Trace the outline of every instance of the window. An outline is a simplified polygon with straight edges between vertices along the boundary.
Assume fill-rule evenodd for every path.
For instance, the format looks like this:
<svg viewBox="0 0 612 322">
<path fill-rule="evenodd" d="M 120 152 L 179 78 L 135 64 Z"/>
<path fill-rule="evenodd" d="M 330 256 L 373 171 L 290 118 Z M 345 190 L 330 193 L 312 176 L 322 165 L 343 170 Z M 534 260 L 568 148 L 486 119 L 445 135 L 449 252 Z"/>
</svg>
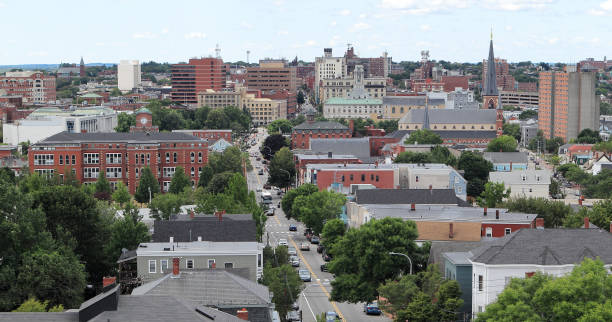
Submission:
<svg viewBox="0 0 612 322">
<path fill-rule="evenodd" d="M 170 161 L 170 154 L 168 153 L 165 154 L 166 163 L 169 163 Z"/>
<path fill-rule="evenodd" d="M 35 169 L 34 172 L 42 176 L 49 176 L 53 175 L 54 171 L 54 169 Z"/>
<path fill-rule="evenodd" d="M 226 262 L 224 265 L 225 269 L 232 269 L 233 267 L 233 263 L 229 262 L 230 263 Z"/>
<path fill-rule="evenodd" d="M 379 177 L 377 174 L 375 177 L 375 181 L 378 182 L 379 182 Z"/>
<path fill-rule="evenodd" d="M 83 154 L 83 160 L 84 164 L 98 164 L 99 162 L 99 154 L 97 153 L 87 153 Z M 66 164 L 68 164 L 68 156 L 66 156 Z"/>
<path fill-rule="evenodd" d="M 150 260 L 148 261 L 149 267 L 149 273 L 156 273 L 156 260 Z"/>
<path fill-rule="evenodd" d="M 122 157 L 121 153 L 106 153 L 106 163 L 109 164 L 121 164 L 122 162 Z"/>
<path fill-rule="evenodd" d="M 258 254 L 258 267 L 261 267 L 262 265 L 262 254 Z"/>
<path fill-rule="evenodd" d="M 145 164 L 145 155 L 143 154 L 140 155 L 141 159 L 141 164 Z"/>
<path fill-rule="evenodd" d="M 139 154 L 135 154 L 135 164 L 138 164 L 139 162 Z"/>
<path fill-rule="evenodd" d="M 163 170 L 163 176 L 166 177 L 172 177 L 174 175 L 175 171 L 175 167 L 164 167 Z"/>
<path fill-rule="evenodd" d="M 482 313 L 483 311 L 483 306 L 478 306 L 478 313 Z"/>
<path fill-rule="evenodd" d="M 177 163 L 177 154 L 175 151 L 173 154 L 173 162 L 176 163 Z"/>
<path fill-rule="evenodd" d="M 419 176 L 417 176 L 419 175 L 415 176 L 415 181 L 418 182 L 419 182 Z"/>
<path fill-rule="evenodd" d="M 194 260 L 192 259 L 187 259 L 186 262 L 186 268 L 189 269 L 193 269 L 194 267 Z"/>
<path fill-rule="evenodd" d="M 35 155 L 34 156 L 34 165 L 53 165 L 54 163 L 54 156 L 51 154 L 37 154 Z"/>
<path fill-rule="evenodd" d="M 208 268 L 215 268 L 216 264 L 215 266 L 215 259 L 209 259 L 208 262 Z"/>
<path fill-rule="evenodd" d="M 193 162 L 191 163 L 195 162 L 195 154 L 196 153 L 192 152 L 190 154 L 190 162 Z"/>
<path fill-rule="evenodd" d="M 163 272 L 168 270 L 168 260 L 166 259 L 162 260 L 160 260 L 160 270 L 163 274 Z"/>
<path fill-rule="evenodd" d="M 365 180 L 365 174 L 362 174 L 361 177 L 361 181 L 364 182 Z"/>
<path fill-rule="evenodd" d="M 526 176 L 524 175 L 522 175 L 522 181 L 526 181 Z"/>
<path fill-rule="evenodd" d="M 148 165 L 149 163 L 150 165 L 150 153 L 147 153 L 146 156 L 147 156 L 147 160 L 146 160 Z"/>
<path fill-rule="evenodd" d="M 169 187 L 171 182 L 169 181 L 164 181 L 163 184 L 163 190 L 164 192 L 168 192 L 169 191 Z"/>
<path fill-rule="evenodd" d="M 76 156 L 74 155 L 73 154 L 71 158 L 72 160 L 72 164 L 75 165 L 76 163 Z"/>
<path fill-rule="evenodd" d="M 139 168 L 135 168 L 135 177 L 138 178 L 139 178 Z"/>
<path fill-rule="evenodd" d="M 479 291 L 483 291 L 484 285 L 483 277 L 482 275 L 478 275 L 478 289 Z"/>
<path fill-rule="evenodd" d="M 373 181 L 374 180 L 374 176 L 372 173 L 370 176 L 370 180 Z"/>
<path fill-rule="evenodd" d="M 63 156 L 61 155 L 59 155 L 59 164 L 62 165 L 63 163 Z"/>
<path fill-rule="evenodd" d="M 354 176 L 352 173 L 350 176 L 350 181 L 353 181 L 354 180 Z"/>
<path fill-rule="evenodd" d="M 198 163 L 202 163 L 202 152 L 198 152 Z M 302 144 L 303 146 L 303 143 Z"/>
<path fill-rule="evenodd" d="M 505 235 L 507 235 L 511 234 L 511 230 L 512 232 L 511 228 L 505 228 Z"/>
<path fill-rule="evenodd" d="M 122 178 L 122 168 L 118 167 L 108 167 L 110 168 L 106 168 L 106 177 L 109 178 Z"/>
<path fill-rule="evenodd" d="M 99 174 L 99 168 L 84 168 L 83 170 L 83 174 L 84 178 L 98 178 Z"/>
<path fill-rule="evenodd" d="M 492 237 L 492 227 L 487 227 L 486 230 L 486 237 Z"/>
<path fill-rule="evenodd" d="M 345 181 L 345 177 L 343 174 L 341 177 L 341 181 L 344 182 Z"/>
<path fill-rule="evenodd" d="M 195 168 L 193 167 L 191 167 L 191 175 L 192 177 L 195 176 Z"/>
</svg>

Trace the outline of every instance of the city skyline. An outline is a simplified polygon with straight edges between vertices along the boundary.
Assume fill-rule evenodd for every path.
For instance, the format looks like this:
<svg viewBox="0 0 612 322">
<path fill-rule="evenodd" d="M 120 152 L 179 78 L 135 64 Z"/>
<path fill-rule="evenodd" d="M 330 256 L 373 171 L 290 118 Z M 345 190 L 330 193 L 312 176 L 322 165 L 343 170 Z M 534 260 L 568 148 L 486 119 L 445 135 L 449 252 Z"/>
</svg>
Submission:
<svg viewBox="0 0 612 322">
<path fill-rule="evenodd" d="M 612 51 L 612 32 L 605 27 L 612 13 L 612 0 L 597 0 L 579 2 L 547 0 L 476 1 L 437 0 L 426 4 L 411 0 L 374 0 L 355 3 L 347 1 L 299 3 L 285 0 L 271 0 L 252 2 L 201 3 L 186 0 L 169 6 L 162 2 L 112 1 L 102 8 L 85 2 L 70 1 L 61 6 L 46 2 L 38 2 L 33 5 L 11 0 L 0 0 L 0 20 L 4 30 L 13 30 L 0 34 L 0 41 L 6 45 L 0 52 L 0 65 L 68 62 L 77 64 L 81 56 L 88 62 L 117 63 L 121 59 L 175 63 L 193 57 L 214 56 L 216 43 L 220 45 L 222 58 L 226 61 L 246 61 L 246 51 L 250 50 L 250 63 L 268 57 L 313 61 L 315 56 L 322 56 L 323 48 L 332 47 L 335 55 L 342 55 L 349 43 L 354 46 L 357 54 L 364 57 L 379 57 L 385 49 L 395 61 L 419 61 L 421 50 L 429 49 L 432 59 L 476 63 L 486 57 L 489 35 L 492 27 L 496 54 L 513 62 L 529 60 L 535 61 L 574 63 L 588 57 L 600 59 Z"/>
</svg>

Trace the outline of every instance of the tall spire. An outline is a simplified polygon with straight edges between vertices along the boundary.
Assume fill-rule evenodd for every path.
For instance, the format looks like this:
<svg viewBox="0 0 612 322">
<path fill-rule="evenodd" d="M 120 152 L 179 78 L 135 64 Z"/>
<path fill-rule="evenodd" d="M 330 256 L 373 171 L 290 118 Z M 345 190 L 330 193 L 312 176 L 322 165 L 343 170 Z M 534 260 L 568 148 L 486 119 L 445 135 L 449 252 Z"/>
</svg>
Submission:
<svg viewBox="0 0 612 322">
<path fill-rule="evenodd" d="M 493 48 L 492 33 L 491 34 L 491 38 L 490 43 L 489 54 L 487 64 L 487 72 L 485 76 L 484 85 L 485 86 L 483 94 L 485 96 L 498 96 L 498 91 L 496 83 L 496 79 L 495 60 Z"/>
</svg>

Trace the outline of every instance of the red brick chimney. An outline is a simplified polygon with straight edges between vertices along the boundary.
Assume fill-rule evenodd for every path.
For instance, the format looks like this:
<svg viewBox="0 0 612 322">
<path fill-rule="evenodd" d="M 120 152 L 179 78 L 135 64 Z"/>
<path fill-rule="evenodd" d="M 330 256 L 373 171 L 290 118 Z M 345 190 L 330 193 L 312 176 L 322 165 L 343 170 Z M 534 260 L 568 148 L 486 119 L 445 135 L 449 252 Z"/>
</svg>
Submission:
<svg viewBox="0 0 612 322">
<path fill-rule="evenodd" d="M 487 216 L 487 212 L 488 208 L 486 207 L 484 207 L 483 210 L 483 215 L 486 216 Z"/>
<path fill-rule="evenodd" d="M 351 137 L 353 135 L 354 127 L 354 120 L 350 119 L 352 120 L 349 120 L 349 129 Z"/>
<path fill-rule="evenodd" d="M 179 277 L 180 273 L 180 267 L 179 269 L 180 262 L 180 258 L 174 258 L 172 259 L 173 265 L 172 277 L 176 278 Z"/>
<path fill-rule="evenodd" d="M 585 229 L 589 229 L 590 227 L 589 219 L 588 217 L 584 217 L 584 227 Z"/>
<path fill-rule="evenodd" d="M 496 220 L 499 220 L 500 214 L 500 212 L 498 208 L 496 211 Z"/>
<path fill-rule="evenodd" d="M 415 211 L 417 209 L 415 207 L 415 203 L 411 203 L 411 211 Z"/>
<path fill-rule="evenodd" d="M 248 312 L 246 308 L 241 308 L 243 309 L 238 310 L 236 316 L 238 318 L 242 320 L 248 321 L 248 316 L 249 318 Z"/>
<path fill-rule="evenodd" d="M 536 218 L 536 228 L 539 229 L 544 229 L 544 218 Z"/>
<path fill-rule="evenodd" d="M 112 276 L 114 277 L 103 277 L 103 287 L 105 287 L 116 283 L 116 277 Z"/>
<path fill-rule="evenodd" d="M 191 210 L 190 213 L 190 218 L 193 219 L 194 219 L 195 215 L 194 210 Z"/>
<path fill-rule="evenodd" d="M 454 236 L 453 223 L 451 223 L 453 222 L 449 223 L 449 238 L 454 238 Z"/>
</svg>

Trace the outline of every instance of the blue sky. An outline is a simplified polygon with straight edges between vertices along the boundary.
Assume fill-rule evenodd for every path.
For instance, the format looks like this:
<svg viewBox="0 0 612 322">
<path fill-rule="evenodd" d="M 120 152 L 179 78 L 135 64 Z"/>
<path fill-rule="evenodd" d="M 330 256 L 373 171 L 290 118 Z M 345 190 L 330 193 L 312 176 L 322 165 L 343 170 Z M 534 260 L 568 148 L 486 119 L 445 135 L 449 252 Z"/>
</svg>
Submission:
<svg viewBox="0 0 612 322">
<path fill-rule="evenodd" d="M 191 57 L 213 55 L 215 44 L 219 43 L 222 57 L 227 61 L 246 60 L 246 51 L 251 50 L 250 62 L 266 57 L 311 60 L 322 55 L 323 47 L 332 47 L 336 56 L 343 53 L 350 42 L 361 57 L 378 56 L 386 49 L 394 60 L 418 60 L 422 49 L 428 49 L 432 59 L 474 63 L 486 57 L 490 30 L 493 26 L 496 56 L 515 61 L 575 62 L 587 57 L 601 58 L 605 55 L 612 58 L 612 0 L 374 0 L 322 1 L 316 0 L 298 1 L 294 0 L 196 1 L 179 0 L 169 1 L 148 0 L 98 1 L 0 0 L 0 65 L 12 64 L 77 62 L 82 55 L 86 62 L 117 62 L 121 59 L 132 59 L 174 62 L 184 61 Z"/>
</svg>

